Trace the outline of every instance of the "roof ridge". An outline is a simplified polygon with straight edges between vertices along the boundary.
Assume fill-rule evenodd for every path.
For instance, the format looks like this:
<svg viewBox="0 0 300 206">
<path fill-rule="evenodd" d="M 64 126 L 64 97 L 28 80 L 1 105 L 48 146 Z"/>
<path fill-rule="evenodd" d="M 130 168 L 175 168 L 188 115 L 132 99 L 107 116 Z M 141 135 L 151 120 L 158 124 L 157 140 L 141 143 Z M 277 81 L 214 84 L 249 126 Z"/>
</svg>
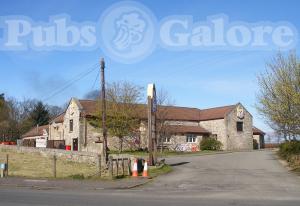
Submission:
<svg viewBox="0 0 300 206">
<path fill-rule="evenodd" d="M 86 101 L 97 102 L 97 100 L 87 99 L 78 99 L 78 101 Z"/>
<path fill-rule="evenodd" d="M 169 105 L 160 105 L 158 106 L 166 107 L 170 107 L 183 108 L 190 109 L 194 109 L 201 110 L 199 108 L 195 107 L 187 107 L 183 106 Z"/>
<path fill-rule="evenodd" d="M 230 107 L 236 106 L 236 104 L 234 104 L 230 105 L 220 106 L 208 108 L 202 109 L 200 109 L 201 111 L 206 110 L 217 109 L 221 108 Z"/>
</svg>

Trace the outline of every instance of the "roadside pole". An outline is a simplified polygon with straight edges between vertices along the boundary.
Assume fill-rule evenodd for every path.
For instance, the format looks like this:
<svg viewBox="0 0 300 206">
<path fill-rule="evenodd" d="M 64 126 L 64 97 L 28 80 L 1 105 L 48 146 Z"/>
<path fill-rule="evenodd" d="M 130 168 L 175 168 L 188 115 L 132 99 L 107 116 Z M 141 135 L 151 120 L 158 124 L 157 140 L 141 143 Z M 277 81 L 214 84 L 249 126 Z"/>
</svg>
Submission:
<svg viewBox="0 0 300 206">
<path fill-rule="evenodd" d="M 157 109 L 156 92 L 155 85 L 153 84 L 148 84 L 147 92 L 148 100 L 148 140 L 149 160 L 149 165 L 152 166 L 156 164 L 157 162 L 157 151 L 156 124 L 156 113 Z"/>
<path fill-rule="evenodd" d="M 153 149 L 152 132 L 152 99 L 149 95 L 148 97 L 148 146 L 149 158 L 148 156 L 149 161 L 149 165 L 153 166 L 152 165 L 154 164 L 153 155 Z"/>
<path fill-rule="evenodd" d="M 104 58 L 101 58 L 100 63 L 101 81 L 101 93 L 102 109 L 101 107 L 102 115 L 102 124 L 103 140 L 103 144 L 102 155 L 104 159 L 106 164 L 108 163 L 107 145 L 107 135 L 106 118 L 106 109 L 105 84 L 105 74 L 104 76 L 105 63 Z"/>
</svg>

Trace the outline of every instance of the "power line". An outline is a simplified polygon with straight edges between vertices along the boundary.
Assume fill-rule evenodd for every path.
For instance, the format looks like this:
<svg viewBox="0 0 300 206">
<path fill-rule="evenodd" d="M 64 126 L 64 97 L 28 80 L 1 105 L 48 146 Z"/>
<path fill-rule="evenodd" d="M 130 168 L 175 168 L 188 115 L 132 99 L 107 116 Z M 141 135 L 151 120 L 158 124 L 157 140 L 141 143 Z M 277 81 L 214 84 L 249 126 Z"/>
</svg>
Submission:
<svg viewBox="0 0 300 206">
<path fill-rule="evenodd" d="M 95 86 L 100 75 L 100 69 L 97 73 L 95 80 L 92 86 L 91 91 L 93 90 Z"/>
<path fill-rule="evenodd" d="M 73 81 L 73 80 L 86 73 L 86 70 L 83 71 L 78 74 L 77 74 L 70 79 L 66 82 L 65 81 L 65 85 Z M 53 89 L 53 93 L 54 92 L 61 89 L 63 87 L 61 85 Z M 97 63 L 93 65 L 88 68 L 87 70 L 94 68 L 96 66 L 98 66 L 98 63 Z"/>
<path fill-rule="evenodd" d="M 96 69 L 98 68 L 98 63 L 94 65 L 87 71 L 85 71 L 75 76 L 76 77 L 72 79 L 67 82 L 63 87 L 58 87 L 60 88 L 55 89 L 53 93 L 47 97 L 42 100 L 45 101 L 46 101 L 61 93 L 62 92 L 67 89 L 75 83 L 79 81 L 80 80 L 85 77 Z"/>
</svg>

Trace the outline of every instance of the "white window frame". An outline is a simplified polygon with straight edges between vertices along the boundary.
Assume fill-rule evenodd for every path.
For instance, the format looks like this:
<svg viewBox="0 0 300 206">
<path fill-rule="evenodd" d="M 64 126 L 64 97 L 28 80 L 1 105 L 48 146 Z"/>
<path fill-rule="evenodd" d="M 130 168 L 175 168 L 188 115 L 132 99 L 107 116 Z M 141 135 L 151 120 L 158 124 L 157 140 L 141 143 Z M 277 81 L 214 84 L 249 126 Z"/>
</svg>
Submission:
<svg viewBox="0 0 300 206">
<path fill-rule="evenodd" d="M 197 141 L 197 135 L 193 134 L 187 134 L 186 137 L 186 142 L 189 143 L 196 143 Z"/>
<path fill-rule="evenodd" d="M 163 143 L 170 143 L 171 141 L 171 137 L 163 137 L 162 141 L 163 139 Z"/>
</svg>

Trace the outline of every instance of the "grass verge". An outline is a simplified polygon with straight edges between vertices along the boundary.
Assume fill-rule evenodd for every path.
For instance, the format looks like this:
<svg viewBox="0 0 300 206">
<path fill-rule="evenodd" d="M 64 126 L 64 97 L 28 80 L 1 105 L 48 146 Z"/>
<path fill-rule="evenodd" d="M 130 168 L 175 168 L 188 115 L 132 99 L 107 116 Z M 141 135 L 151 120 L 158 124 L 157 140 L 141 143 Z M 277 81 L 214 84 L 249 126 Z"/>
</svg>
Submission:
<svg viewBox="0 0 300 206">
<path fill-rule="evenodd" d="M 164 165 L 157 167 L 150 167 L 149 170 L 149 174 L 151 178 L 157 177 L 157 176 L 169 173 L 173 170 L 171 166 L 164 164 Z"/>
</svg>

